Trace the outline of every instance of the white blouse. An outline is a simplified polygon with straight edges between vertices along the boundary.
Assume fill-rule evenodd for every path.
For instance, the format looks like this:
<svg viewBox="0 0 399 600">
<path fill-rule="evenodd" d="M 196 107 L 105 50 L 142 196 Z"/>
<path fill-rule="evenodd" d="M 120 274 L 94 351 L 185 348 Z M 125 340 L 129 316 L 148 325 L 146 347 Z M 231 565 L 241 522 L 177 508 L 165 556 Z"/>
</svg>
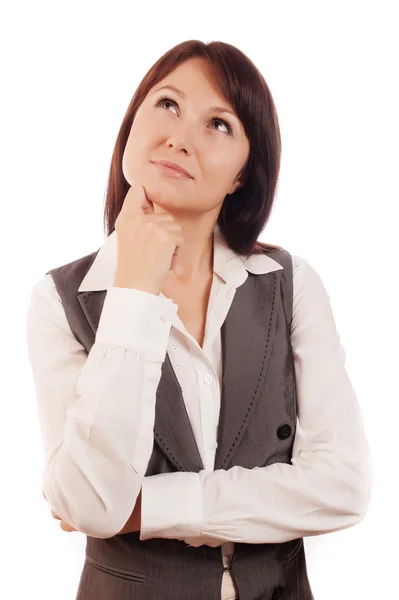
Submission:
<svg viewBox="0 0 399 600">
<path fill-rule="evenodd" d="M 214 274 L 208 308 L 203 349 L 189 333 L 177 314 L 178 306 L 165 296 L 113 286 L 117 255 L 115 231 L 106 239 L 78 291 L 107 289 L 96 338 L 88 355 L 72 333 L 51 275 L 46 273 L 33 287 L 27 314 L 27 346 L 33 375 L 44 454 L 43 488 L 52 510 L 71 526 L 91 537 L 108 538 L 117 534 L 127 522 L 142 488 L 142 521 L 140 539 L 167 538 L 182 540 L 192 546 L 220 546 L 225 566 L 230 562 L 235 542 L 256 543 L 280 543 L 300 537 L 329 533 L 353 526 L 362 521 L 369 503 L 374 472 L 360 407 L 345 367 L 345 355 L 333 316 L 329 298 L 320 276 L 306 259 L 292 254 L 294 299 L 291 341 L 295 364 L 298 417 L 291 464 L 279 463 L 251 469 L 236 466 L 227 470 L 214 470 L 221 387 L 221 328 L 238 287 L 244 283 L 249 273 L 265 273 L 284 268 L 266 254 L 243 260 L 226 245 L 216 225 L 214 235 Z M 177 472 L 144 477 L 152 451 L 156 393 L 167 351 L 179 383 L 205 469 L 199 472 Z M 224 572 L 221 599 L 225 600 L 237 598 L 230 572 Z"/>
</svg>

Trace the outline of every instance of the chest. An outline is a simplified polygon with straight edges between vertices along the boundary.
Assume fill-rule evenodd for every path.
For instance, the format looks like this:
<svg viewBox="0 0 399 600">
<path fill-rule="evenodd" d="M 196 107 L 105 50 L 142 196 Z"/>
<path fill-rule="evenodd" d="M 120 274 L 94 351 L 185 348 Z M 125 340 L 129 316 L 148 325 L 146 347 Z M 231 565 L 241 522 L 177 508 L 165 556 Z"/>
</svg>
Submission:
<svg viewBox="0 0 399 600">
<path fill-rule="evenodd" d="M 171 299 L 174 303 L 178 305 L 178 315 L 188 332 L 192 335 L 202 349 L 205 335 L 206 322 L 209 300 L 212 284 L 212 277 L 209 277 L 206 282 L 200 282 L 196 284 L 185 285 L 173 283 L 166 283 L 162 291 L 165 296 Z"/>
</svg>

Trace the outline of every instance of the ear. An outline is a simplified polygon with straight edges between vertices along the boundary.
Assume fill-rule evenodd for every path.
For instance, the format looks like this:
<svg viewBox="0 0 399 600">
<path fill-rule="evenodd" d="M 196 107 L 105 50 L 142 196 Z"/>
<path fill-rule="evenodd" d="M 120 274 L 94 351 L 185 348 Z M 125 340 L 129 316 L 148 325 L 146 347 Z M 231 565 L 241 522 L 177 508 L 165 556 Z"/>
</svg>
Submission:
<svg viewBox="0 0 399 600">
<path fill-rule="evenodd" d="M 239 176 L 237 176 L 232 184 L 229 194 L 232 195 L 238 188 L 243 186 L 245 182 L 245 176 L 242 172 Z"/>
<path fill-rule="evenodd" d="M 248 171 L 249 156 L 247 160 L 239 172 L 236 176 L 231 186 L 230 192 L 229 193 L 230 195 L 234 193 L 238 188 L 243 186 L 246 183 Z"/>
</svg>

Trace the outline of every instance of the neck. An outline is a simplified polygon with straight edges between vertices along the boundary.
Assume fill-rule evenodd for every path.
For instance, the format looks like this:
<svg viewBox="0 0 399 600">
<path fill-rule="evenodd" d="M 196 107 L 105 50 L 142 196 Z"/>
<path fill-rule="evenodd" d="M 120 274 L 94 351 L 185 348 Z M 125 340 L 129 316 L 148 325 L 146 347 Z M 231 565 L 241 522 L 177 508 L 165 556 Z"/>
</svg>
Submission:
<svg viewBox="0 0 399 600">
<path fill-rule="evenodd" d="M 169 279 L 181 283 L 191 283 L 208 276 L 213 273 L 213 248 L 210 242 L 208 247 L 203 248 L 201 254 L 195 254 L 184 251 L 188 249 L 184 246 L 180 248 L 178 255 L 173 257 L 169 274 Z"/>
<path fill-rule="evenodd" d="M 207 213 L 194 220 L 191 214 L 189 219 L 184 213 L 179 214 L 175 211 L 174 213 L 181 227 L 182 236 L 184 241 L 182 245 L 178 249 L 178 253 L 172 260 L 168 278 L 171 282 L 186 283 L 197 281 L 213 274 L 214 250 L 214 229 L 216 221 L 213 220 L 213 214 Z M 155 213 L 169 213 L 164 208 L 154 204 Z"/>
<path fill-rule="evenodd" d="M 186 241 L 179 249 L 177 255 L 173 257 L 169 274 L 169 279 L 181 283 L 189 283 L 208 276 L 213 273 L 214 250 L 213 245 L 213 231 L 211 236 L 207 237 L 194 236 L 188 233 L 183 230 L 183 236 Z"/>
</svg>

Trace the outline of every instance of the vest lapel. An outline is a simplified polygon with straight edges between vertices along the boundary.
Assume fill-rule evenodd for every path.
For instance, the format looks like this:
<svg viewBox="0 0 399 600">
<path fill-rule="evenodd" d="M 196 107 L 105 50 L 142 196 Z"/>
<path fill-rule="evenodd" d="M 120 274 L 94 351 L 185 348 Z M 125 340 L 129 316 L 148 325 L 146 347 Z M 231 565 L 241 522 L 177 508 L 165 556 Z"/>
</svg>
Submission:
<svg viewBox="0 0 399 600">
<path fill-rule="evenodd" d="M 198 472 L 204 468 L 186 408 L 181 388 L 170 361 L 168 353 L 166 353 L 166 357 L 162 367 L 162 373 L 157 392 L 157 399 L 154 428 L 154 439 L 158 444 L 163 452 L 175 466 L 180 471 Z"/>
<path fill-rule="evenodd" d="M 235 452 L 248 426 L 262 390 L 269 364 L 276 330 L 277 312 L 276 291 L 280 285 L 281 270 L 255 276 L 250 274 L 244 284 L 238 287 L 231 306 L 221 330 L 223 361 L 223 372 L 220 414 L 218 432 L 218 444 L 215 460 L 215 470 L 228 469 Z"/>
</svg>

